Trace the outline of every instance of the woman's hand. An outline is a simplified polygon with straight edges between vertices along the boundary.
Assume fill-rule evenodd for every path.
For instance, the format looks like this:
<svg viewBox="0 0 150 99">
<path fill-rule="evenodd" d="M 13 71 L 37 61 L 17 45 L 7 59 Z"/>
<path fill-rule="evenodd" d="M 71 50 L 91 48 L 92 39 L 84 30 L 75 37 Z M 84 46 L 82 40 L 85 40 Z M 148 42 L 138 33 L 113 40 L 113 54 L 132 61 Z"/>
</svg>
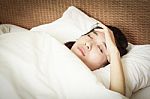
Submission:
<svg viewBox="0 0 150 99">
<path fill-rule="evenodd" d="M 105 40 L 107 41 L 105 41 L 108 53 L 107 54 L 107 58 L 110 63 L 110 89 L 114 91 L 118 92 L 124 95 L 125 95 L 125 81 L 123 69 L 120 57 L 120 54 L 118 50 L 116 45 L 114 36 L 112 31 L 104 25 L 101 23 L 100 22 L 100 27 L 104 28 L 102 29 L 97 29 L 100 31 L 104 33 L 105 35 Z"/>
<path fill-rule="evenodd" d="M 119 54 L 120 55 L 119 51 L 118 50 L 116 45 L 114 36 L 112 31 L 104 25 L 102 24 L 99 25 L 104 29 L 95 29 L 95 31 L 99 31 L 104 33 L 105 37 L 105 42 L 107 49 L 107 54 L 106 52 L 107 60 L 110 62 L 113 55 L 115 54 Z"/>
</svg>

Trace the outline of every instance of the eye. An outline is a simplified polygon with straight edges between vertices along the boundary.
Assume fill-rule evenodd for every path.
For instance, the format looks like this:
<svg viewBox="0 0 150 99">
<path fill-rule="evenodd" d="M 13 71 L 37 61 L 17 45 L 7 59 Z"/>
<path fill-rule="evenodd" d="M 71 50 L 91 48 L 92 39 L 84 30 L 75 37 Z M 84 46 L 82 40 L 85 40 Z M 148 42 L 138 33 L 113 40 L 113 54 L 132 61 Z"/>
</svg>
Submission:
<svg viewBox="0 0 150 99">
<path fill-rule="evenodd" d="M 93 33 L 96 35 L 98 35 L 98 34 L 94 29 Z"/>
<path fill-rule="evenodd" d="M 94 38 L 89 35 L 91 34 L 86 35 L 91 39 L 92 39 Z"/>
<path fill-rule="evenodd" d="M 106 49 L 107 47 L 105 42 L 104 41 L 103 43 L 105 47 Z"/>
<path fill-rule="evenodd" d="M 103 53 L 103 51 L 99 45 L 97 45 L 98 49 Z"/>
</svg>

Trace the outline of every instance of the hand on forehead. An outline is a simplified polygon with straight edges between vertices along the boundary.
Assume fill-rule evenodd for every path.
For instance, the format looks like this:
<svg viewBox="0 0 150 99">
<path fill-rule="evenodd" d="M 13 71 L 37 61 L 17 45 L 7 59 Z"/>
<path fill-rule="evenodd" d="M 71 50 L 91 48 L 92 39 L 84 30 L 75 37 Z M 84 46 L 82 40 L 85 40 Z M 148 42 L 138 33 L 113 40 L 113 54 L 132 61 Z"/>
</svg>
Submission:
<svg viewBox="0 0 150 99">
<path fill-rule="evenodd" d="M 115 40 L 112 30 L 111 30 L 106 26 L 102 23 L 100 22 L 99 21 L 98 26 L 102 28 L 103 29 L 97 28 L 95 28 L 94 31 L 97 31 L 99 33 L 104 33 L 105 39 L 109 41 L 112 40 L 112 42 L 115 42 Z"/>
</svg>

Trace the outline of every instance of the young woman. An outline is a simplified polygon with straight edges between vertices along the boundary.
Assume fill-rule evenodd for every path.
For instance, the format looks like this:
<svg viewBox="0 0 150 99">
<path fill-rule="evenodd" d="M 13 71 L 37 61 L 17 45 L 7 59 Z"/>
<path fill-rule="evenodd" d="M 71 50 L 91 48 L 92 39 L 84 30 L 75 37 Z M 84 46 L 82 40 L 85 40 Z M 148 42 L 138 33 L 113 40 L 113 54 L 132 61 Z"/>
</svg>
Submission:
<svg viewBox="0 0 150 99">
<path fill-rule="evenodd" d="M 102 67 L 109 63 L 110 63 L 111 67 L 110 72 L 110 89 L 114 91 L 118 92 L 124 95 L 125 93 L 125 82 L 123 70 L 122 65 L 120 58 L 123 55 L 127 53 L 126 47 L 128 46 L 127 40 L 121 31 L 117 28 L 109 26 L 107 27 L 104 25 L 100 23 L 100 27 L 96 27 L 86 34 L 82 36 L 75 42 L 69 42 L 65 43 L 66 46 L 71 49 L 71 51 L 79 57 L 91 70 L 94 70 Z"/>
</svg>

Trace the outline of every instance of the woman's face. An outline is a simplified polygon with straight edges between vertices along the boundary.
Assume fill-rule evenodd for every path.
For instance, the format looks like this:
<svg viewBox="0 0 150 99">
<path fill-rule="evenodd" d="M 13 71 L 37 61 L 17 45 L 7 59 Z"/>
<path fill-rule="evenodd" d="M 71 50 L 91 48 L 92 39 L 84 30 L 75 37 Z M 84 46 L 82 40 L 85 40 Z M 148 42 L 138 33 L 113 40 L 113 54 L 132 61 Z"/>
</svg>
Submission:
<svg viewBox="0 0 150 99">
<path fill-rule="evenodd" d="M 93 70 L 97 69 L 101 67 L 107 62 L 107 58 L 106 55 L 107 51 L 105 43 L 105 40 L 104 33 L 103 33 L 99 31 L 95 30 L 96 31 L 91 32 L 88 34 L 81 36 L 75 43 L 72 47 L 71 49 L 85 64 L 92 70 Z"/>
</svg>

